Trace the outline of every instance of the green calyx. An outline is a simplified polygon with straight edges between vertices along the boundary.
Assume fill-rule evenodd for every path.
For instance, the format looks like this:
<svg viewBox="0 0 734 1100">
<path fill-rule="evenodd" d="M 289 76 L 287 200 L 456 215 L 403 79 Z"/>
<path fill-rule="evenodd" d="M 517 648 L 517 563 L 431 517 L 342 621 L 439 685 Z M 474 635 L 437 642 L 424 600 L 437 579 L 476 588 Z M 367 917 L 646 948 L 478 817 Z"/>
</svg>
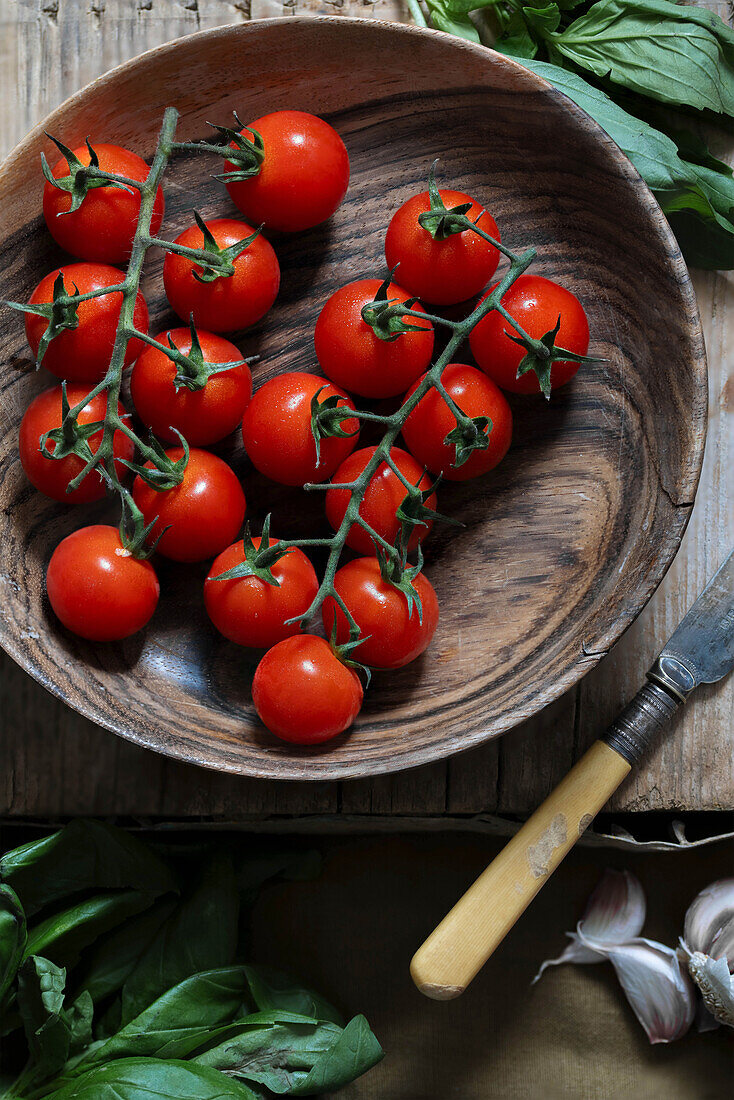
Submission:
<svg viewBox="0 0 734 1100">
<path fill-rule="evenodd" d="M 454 469 L 458 468 L 466 462 L 474 451 L 488 448 L 492 425 L 491 419 L 485 416 L 470 418 L 459 411 L 456 426 L 447 435 L 444 440 L 445 445 L 454 447 L 455 457 L 452 465 Z"/>
<path fill-rule="evenodd" d="M 420 526 L 427 527 L 429 522 L 436 521 L 447 523 L 456 526 L 461 526 L 460 522 L 427 507 L 426 502 L 436 490 L 440 482 L 440 477 L 426 489 L 419 488 L 421 478 L 417 484 L 409 488 L 405 497 L 396 511 L 396 516 L 400 523 L 400 541 L 407 543 L 414 527 Z"/>
<path fill-rule="evenodd" d="M 256 361 L 257 356 L 226 362 L 209 363 L 205 360 L 192 314 L 190 321 L 191 348 L 187 354 L 177 348 L 169 333 L 167 337 L 169 349 L 161 348 L 177 367 L 173 382 L 176 393 L 185 388 L 193 392 L 203 389 L 212 376 L 226 372 L 244 364 Z"/>
<path fill-rule="evenodd" d="M 41 152 L 41 164 L 44 177 L 53 187 L 71 194 L 71 205 L 68 211 L 60 211 L 58 216 L 78 210 L 90 189 L 109 186 L 131 191 L 130 187 L 120 182 L 105 177 L 99 168 L 98 157 L 88 138 L 85 142 L 90 155 L 90 164 L 85 166 L 68 147 L 47 132 L 47 137 L 53 142 L 65 158 L 69 168 L 69 174 L 63 177 L 55 178 L 44 154 Z"/>
<path fill-rule="evenodd" d="M 280 582 L 273 576 L 272 567 L 291 550 L 277 542 L 270 546 L 270 525 L 271 517 L 269 513 L 264 521 L 259 549 L 255 547 L 251 536 L 249 522 L 246 526 L 243 539 L 244 560 L 239 564 L 210 579 L 215 580 L 228 580 L 253 577 L 271 586 L 280 587 Z"/>
<path fill-rule="evenodd" d="M 265 156 L 263 139 L 260 133 L 243 125 L 236 112 L 233 112 L 238 129 L 218 125 L 213 123 L 207 123 L 219 133 L 222 147 L 226 147 L 226 159 L 235 166 L 234 170 L 216 175 L 215 179 L 226 183 L 241 182 L 259 175 Z M 245 136 L 245 130 L 252 135 L 252 141 Z"/>
<path fill-rule="evenodd" d="M 391 342 L 397 339 L 402 334 L 414 331 L 426 331 L 422 326 L 408 323 L 404 319 L 406 311 L 410 309 L 419 301 L 416 297 L 400 303 L 397 299 L 388 299 L 388 293 L 396 268 L 393 269 L 378 290 L 374 300 L 362 307 L 361 314 L 363 320 L 373 331 L 378 338 L 387 342 Z"/>
<path fill-rule="evenodd" d="M 464 203 L 448 209 L 443 201 L 435 179 L 435 171 L 438 159 L 432 164 L 429 174 L 428 189 L 430 201 L 430 210 L 420 214 L 418 220 L 420 225 L 436 240 L 444 240 L 450 236 L 464 232 L 474 224 L 466 216 L 471 207 L 471 203 Z"/>
<path fill-rule="evenodd" d="M 343 426 L 344 422 L 354 418 L 354 409 L 338 403 L 344 399 L 338 395 L 332 395 L 319 402 L 319 396 L 327 386 L 322 386 L 313 396 L 310 403 L 311 423 L 311 431 L 315 442 L 317 466 L 320 462 L 320 444 L 322 439 L 332 437 L 348 438 L 359 434 L 359 426 L 353 431 L 347 431 Z"/>
<path fill-rule="evenodd" d="M 51 341 L 63 331 L 77 328 L 79 323 L 78 315 L 79 293 L 78 288 L 74 286 L 75 295 L 69 295 L 64 287 L 63 270 L 59 272 L 54 282 L 52 301 L 48 303 L 25 304 L 6 300 L 4 304 L 21 312 L 37 315 L 47 320 L 47 326 L 40 340 L 36 360 L 39 367 Z"/>
<path fill-rule="evenodd" d="M 148 539 L 157 521 L 157 517 L 146 525 L 142 512 L 135 503 L 132 495 L 127 488 L 121 487 L 120 492 L 122 514 L 119 529 L 122 546 L 134 557 L 140 560 L 146 560 L 152 556 L 165 532 L 169 529 L 170 525 L 163 528 L 152 543 L 148 544 Z"/>
<path fill-rule="evenodd" d="M 506 331 L 506 335 L 520 346 L 526 349 L 526 354 L 519 364 L 516 377 L 519 378 L 531 371 L 535 373 L 544 396 L 549 401 L 552 387 L 551 372 L 553 364 L 559 361 L 572 361 L 580 364 L 598 362 L 600 358 L 581 355 L 556 346 L 555 339 L 560 328 L 561 318 L 560 313 L 556 325 L 535 342 L 541 347 L 533 347 L 522 337 Z"/>
<path fill-rule="evenodd" d="M 417 552 L 417 564 L 411 567 L 407 561 L 407 548 L 402 538 L 399 538 L 395 555 L 388 554 L 382 547 L 376 545 L 377 556 L 381 574 L 384 580 L 403 594 L 407 600 L 409 618 L 412 617 L 413 609 L 417 611 L 419 623 L 422 623 L 422 605 L 420 596 L 414 584 L 415 578 L 422 572 L 424 558 L 419 544 Z"/>
<path fill-rule="evenodd" d="M 226 248 L 221 248 L 217 243 L 211 232 L 198 212 L 194 212 L 195 220 L 204 237 L 201 258 L 196 261 L 197 266 L 202 268 L 201 272 L 193 271 L 194 278 L 201 283 L 209 283 L 221 277 L 231 277 L 235 271 L 234 262 L 254 241 L 262 233 L 263 225 L 247 237 Z"/>
<path fill-rule="evenodd" d="M 81 459 L 85 466 L 95 458 L 89 443 L 89 438 L 104 428 L 104 421 L 96 421 L 83 424 L 79 423 L 76 416 L 72 414 L 67 395 L 67 384 L 65 380 L 62 384 L 62 422 L 60 427 L 43 433 L 39 439 L 39 449 L 45 458 L 52 460 L 60 460 L 73 455 Z M 75 486 L 71 483 L 67 488 L 67 492 L 71 492 Z M 53 448 L 49 448 L 49 443 L 53 443 Z"/>
<path fill-rule="evenodd" d="M 337 659 L 343 664 L 359 673 L 363 673 L 365 677 L 365 687 L 369 687 L 371 680 L 371 669 L 366 665 L 354 659 L 351 654 L 371 636 L 360 636 L 359 628 L 351 615 L 343 605 L 342 610 L 347 615 L 350 627 L 350 639 L 343 643 L 337 643 L 337 615 L 334 619 L 329 643 Z"/>
<path fill-rule="evenodd" d="M 187 440 L 174 428 L 184 452 L 180 459 L 174 461 L 167 454 L 160 442 L 151 434 L 146 451 L 148 460 L 155 464 L 150 467 L 144 464 L 121 459 L 122 464 L 139 476 L 144 482 L 157 491 L 161 492 L 174 488 L 182 482 L 189 458 L 189 448 Z"/>
</svg>

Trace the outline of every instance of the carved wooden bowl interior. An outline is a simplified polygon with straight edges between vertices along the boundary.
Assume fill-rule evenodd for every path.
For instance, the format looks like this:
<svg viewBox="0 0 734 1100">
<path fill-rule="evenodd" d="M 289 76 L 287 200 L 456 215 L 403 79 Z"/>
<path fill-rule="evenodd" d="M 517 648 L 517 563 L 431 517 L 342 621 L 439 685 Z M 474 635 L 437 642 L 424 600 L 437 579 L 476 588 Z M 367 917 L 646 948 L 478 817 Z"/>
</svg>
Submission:
<svg viewBox="0 0 734 1100">
<path fill-rule="evenodd" d="M 602 657 L 648 600 L 679 546 L 696 490 L 705 434 L 706 368 L 696 303 L 681 255 L 651 194 L 613 142 L 565 97 L 509 59 L 442 34 L 364 20 L 296 18 L 259 22 L 197 34 L 145 54 L 99 80 L 64 104 L 24 141 L 0 171 L 0 298 L 26 300 L 41 275 L 65 260 L 42 223 L 39 152 L 52 153 L 43 128 L 73 147 L 85 138 L 117 141 L 150 157 L 164 107 L 172 103 L 182 113 L 178 137 L 204 138 L 207 120 L 227 122 L 235 108 L 244 120 L 281 107 L 301 108 L 323 115 L 337 127 L 349 149 L 353 174 L 346 202 L 328 225 L 275 243 L 283 270 L 282 291 L 271 315 L 237 341 L 245 354 L 259 353 L 255 385 L 284 370 L 316 370 L 312 333 L 321 305 L 340 284 L 384 271 L 383 236 L 393 210 L 425 182 L 431 160 L 440 156 L 440 180 L 475 194 L 492 211 L 510 248 L 538 248 L 537 271 L 561 281 L 580 297 L 589 315 L 593 353 L 607 360 L 585 368 L 551 399 L 511 398 L 515 422 L 512 450 L 497 471 L 479 480 L 441 487 L 439 504 L 465 526 L 435 530 L 427 544 L 427 571 L 441 599 L 441 623 L 427 655 L 398 673 L 376 673 L 354 730 L 324 747 L 301 749 L 276 741 L 257 722 L 249 692 L 259 654 L 228 644 L 208 623 L 200 590 L 208 565 L 185 567 L 158 560 L 162 601 L 147 631 L 115 646 L 87 644 L 59 628 L 44 593 L 45 565 L 59 540 L 84 522 L 116 522 L 116 504 L 61 507 L 31 489 L 16 453 L 19 420 L 33 396 L 56 380 L 33 369 L 18 313 L 0 312 L 0 640 L 9 653 L 42 684 L 101 726 L 158 751 L 219 770 L 282 779 L 324 779 L 371 775 L 437 759 L 503 733 L 560 695 Z M 241 474 L 255 525 L 272 509 L 274 532 L 294 536 L 325 529 L 322 496 L 278 488 L 256 476 L 237 438 L 219 448 Z M 167 176 L 165 234 L 173 238 L 190 220 L 193 207 L 212 217 L 235 212 L 209 158 L 177 158 Z M 151 257 L 143 286 L 154 332 L 175 321 L 163 298 L 160 254 Z"/>
</svg>

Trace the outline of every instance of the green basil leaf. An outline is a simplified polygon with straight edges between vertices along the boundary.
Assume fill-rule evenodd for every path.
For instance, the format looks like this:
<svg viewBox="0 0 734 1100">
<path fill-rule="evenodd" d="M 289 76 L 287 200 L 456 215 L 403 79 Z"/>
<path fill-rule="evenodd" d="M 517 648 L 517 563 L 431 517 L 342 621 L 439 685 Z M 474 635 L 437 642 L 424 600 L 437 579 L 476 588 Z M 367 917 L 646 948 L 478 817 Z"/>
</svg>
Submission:
<svg viewBox="0 0 734 1100">
<path fill-rule="evenodd" d="M 432 23 L 437 29 L 452 34 L 480 44 L 480 37 L 477 29 L 467 14 L 463 15 L 449 10 L 444 0 L 426 0 Z"/>
<path fill-rule="evenodd" d="M 665 212 L 669 222 L 689 266 L 710 270 L 730 270 L 734 268 L 734 234 L 726 224 L 695 213 L 689 210 Z"/>
<path fill-rule="evenodd" d="M 123 1059 L 93 1068 L 82 1076 L 68 1082 L 48 1096 L 48 1100 L 259 1100 L 256 1094 L 246 1086 L 204 1066 L 189 1062 L 137 1058 Z"/>
<path fill-rule="evenodd" d="M 69 1056 L 77 1055 L 91 1044 L 94 1009 L 92 998 L 87 991 L 83 991 L 69 1007 L 63 1010 L 62 1016 L 69 1030 L 70 1038 Z"/>
<path fill-rule="evenodd" d="M 235 864 L 237 883 L 243 905 L 250 905 L 255 901 L 262 886 L 271 879 L 283 879 L 287 881 L 305 881 L 317 878 L 320 873 L 322 860 L 320 854 L 312 848 L 304 851 L 281 850 L 260 852 L 249 854 L 244 858 L 238 859 Z"/>
<path fill-rule="evenodd" d="M 356 1017 L 343 1030 L 334 1024 L 296 1016 L 284 1019 L 278 1014 L 261 1013 L 242 1021 L 243 1032 L 198 1056 L 197 1062 L 263 1085 L 276 1094 L 310 1095 L 344 1086 L 376 1064 L 384 1054 L 363 1017 Z M 246 1026 L 257 1020 L 262 1024 L 258 1027 Z"/>
<path fill-rule="evenodd" d="M 551 2 L 541 6 L 525 6 L 522 10 L 528 24 L 542 38 L 558 29 L 561 17 L 558 3 Z"/>
<path fill-rule="evenodd" d="M 14 979 L 23 957 L 27 936 L 25 913 L 19 899 L 13 889 L 6 885 L 0 885 L 0 1005 Z"/>
<path fill-rule="evenodd" d="M 78 892 L 93 890 L 132 888 L 155 897 L 177 887 L 167 866 L 140 841 L 125 831 L 101 822 L 80 819 L 72 822 L 61 831 L 8 852 L 0 858 L 0 881 L 9 883 L 17 893 L 29 917 L 51 902 Z"/>
<path fill-rule="evenodd" d="M 120 989 L 132 973 L 163 924 L 170 916 L 177 904 L 173 896 L 165 896 L 150 908 L 122 925 L 97 942 L 83 962 L 83 968 L 79 988 L 88 992 L 94 1002 L 99 1002 Z"/>
<path fill-rule="evenodd" d="M 249 965 L 244 967 L 248 979 L 250 992 L 257 1008 L 262 1011 L 280 1010 L 290 1012 L 343 1026 L 343 1019 L 335 1007 L 319 994 L 301 986 L 290 976 L 274 969 Z"/>
<path fill-rule="evenodd" d="M 538 44 L 531 34 L 526 20 L 521 11 L 514 12 L 508 21 L 504 31 L 495 43 L 494 48 L 499 52 L 521 59 L 531 59 L 535 57 L 538 51 Z"/>
<path fill-rule="evenodd" d="M 667 0 L 600 0 L 561 33 L 550 35 L 547 40 L 551 56 L 559 54 L 578 66 L 643 95 L 665 102 L 734 115 L 734 34 L 718 16 L 706 9 L 672 3 Z"/>
<path fill-rule="evenodd" d="M 47 1077 L 56 1072 L 65 1064 L 69 1054 L 71 1034 L 69 1025 L 62 1015 L 66 977 L 66 971 L 43 957 L 31 956 L 25 960 L 19 971 L 17 1003 L 22 1018 L 31 1058 L 35 1071 L 34 1079 Z"/>
<path fill-rule="evenodd" d="M 231 860 L 226 855 L 216 855 L 211 860 L 192 895 L 182 901 L 161 927 L 125 982 L 122 989 L 122 1024 L 126 1024 L 167 990 L 194 974 L 228 966 L 234 958 L 238 935 L 239 898 L 236 880 Z"/>
<path fill-rule="evenodd" d="M 150 900 L 149 896 L 133 890 L 107 892 L 90 898 L 46 919 L 29 930 L 25 952 L 26 956 L 41 954 L 55 962 L 71 966 L 75 964 L 82 949 L 95 941 L 98 937 L 148 905 Z"/>
</svg>

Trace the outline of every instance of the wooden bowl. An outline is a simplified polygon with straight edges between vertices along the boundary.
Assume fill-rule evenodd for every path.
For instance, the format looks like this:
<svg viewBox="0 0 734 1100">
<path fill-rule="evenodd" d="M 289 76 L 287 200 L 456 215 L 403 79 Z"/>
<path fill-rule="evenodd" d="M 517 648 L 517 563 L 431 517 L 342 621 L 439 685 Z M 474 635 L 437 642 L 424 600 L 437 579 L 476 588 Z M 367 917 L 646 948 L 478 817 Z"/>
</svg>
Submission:
<svg viewBox="0 0 734 1100">
<path fill-rule="evenodd" d="M 17 425 L 32 396 L 55 380 L 33 368 L 18 313 L 0 312 L 3 359 L 0 412 L 0 641 L 19 664 L 72 707 L 126 738 L 183 760 L 239 774 L 288 779 L 338 779 L 392 771 L 442 757 L 504 733 L 567 690 L 604 655 L 649 599 L 679 546 L 693 501 L 702 460 L 707 395 L 704 349 L 694 294 L 679 250 L 651 193 L 611 139 L 567 98 L 510 59 L 440 33 L 364 20 L 295 18 L 262 21 L 191 35 L 126 63 L 69 100 L 27 137 L 0 169 L 0 297 L 25 301 L 40 277 L 64 260 L 42 223 L 39 152 L 53 153 L 44 128 L 73 147 L 85 138 L 117 141 L 150 156 L 165 104 L 181 111 L 179 137 L 206 137 L 206 119 L 227 123 L 235 107 L 243 119 L 292 106 L 325 115 L 343 135 L 351 156 L 352 178 L 346 203 L 328 225 L 276 243 L 283 270 L 282 292 L 271 316 L 238 341 L 246 354 L 260 353 L 255 385 L 284 370 L 316 370 L 312 336 L 319 309 L 335 288 L 354 278 L 384 272 L 383 238 L 390 217 L 401 202 L 425 184 L 430 163 L 438 155 L 442 181 L 473 193 L 493 212 L 510 247 L 538 249 L 537 271 L 557 279 L 578 294 L 589 314 L 593 353 L 607 360 L 585 368 L 547 404 L 542 398 L 513 399 L 514 443 L 505 463 L 485 479 L 441 488 L 441 505 L 465 526 L 435 531 L 427 545 L 427 570 L 441 601 L 441 624 L 425 658 L 396 673 L 377 673 L 353 731 L 324 747 L 303 750 L 278 742 L 257 723 L 249 683 L 260 655 L 226 643 L 206 621 L 200 586 L 206 570 L 159 562 L 163 597 L 148 631 L 118 645 L 90 645 L 66 633 L 53 619 L 44 592 L 44 567 L 58 541 L 78 525 L 117 515 L 112 503 L 64 508 L 31 489 L 17 459 Z M 268 485 L 254 474 L 238 442 L 222 447 L 244 479 L 251 517 L 257 522 L 272 508 L 274 531 L 287 536 L 323 528 L 322 499 Z M 168 176 L 166 234 L 175 237 L 197 208 L 209 217 L 233 210 L 225 192 L 210 176 L 220 165 L 195 156 L 176 160 Z M 155 331 L 173 320 L 162 295 L 161 255 L 151 258 L 144 284 Z"/>
</svg>

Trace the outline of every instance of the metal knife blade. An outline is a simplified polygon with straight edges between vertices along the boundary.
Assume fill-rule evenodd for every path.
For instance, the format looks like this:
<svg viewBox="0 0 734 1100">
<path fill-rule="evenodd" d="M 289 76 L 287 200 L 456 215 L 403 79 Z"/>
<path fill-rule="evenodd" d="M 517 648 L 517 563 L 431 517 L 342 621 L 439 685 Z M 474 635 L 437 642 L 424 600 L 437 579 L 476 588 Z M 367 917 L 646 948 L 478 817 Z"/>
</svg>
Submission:
<svg viewBox="0 0 734 1100">
<path fill-rule="evenodd" d="M 700 684 L 717 682 L 734 668 L 734 551 L 732 551 L 678 626 L 664 647 L 647 676 L 683 700 Z"/>
</svg>

